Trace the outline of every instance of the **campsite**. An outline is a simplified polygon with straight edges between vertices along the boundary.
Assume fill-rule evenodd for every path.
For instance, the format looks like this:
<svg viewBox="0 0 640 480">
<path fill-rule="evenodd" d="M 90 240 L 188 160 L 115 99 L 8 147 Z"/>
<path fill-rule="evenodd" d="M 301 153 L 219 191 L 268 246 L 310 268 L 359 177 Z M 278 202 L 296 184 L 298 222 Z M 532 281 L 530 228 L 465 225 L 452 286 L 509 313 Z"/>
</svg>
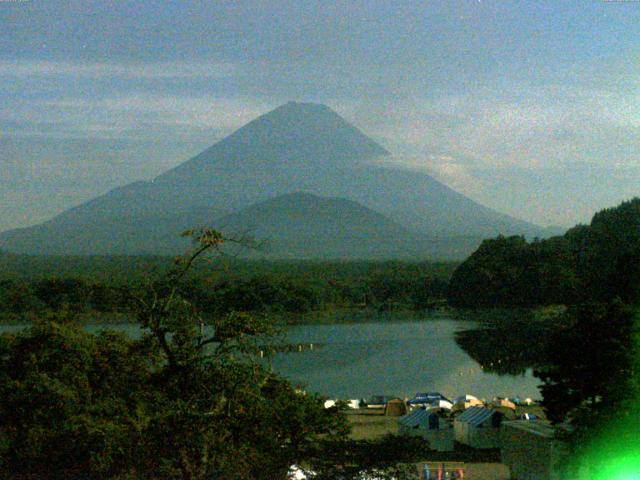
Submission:
<svg viewBox="0 0 640 480">
<path fill-rule="evenodd" d="M 396 1 L 240 0 L 0 0 L 0 480 L 640 480 L 640 0 L 400 0 Z"/>
<path fill-rule="evenodd" d="M 536 459 L 530 459 L 527 450 L 533 446 L 544 451 L 553 451 L 551 444 L 537 435 L 526 434 L 532 430 L 544 432 L 544 439 L 554 430 L 545 419 L 542 407 L 536 402 L 514 404 L 506 399 L 497 398 L 489 402 L 495 409 L 483 408 L 484 402 L 468 394 L 456 398 L 453 404 L 455 416 L 444 414 L 446 409 L 420 404 L 420 400 L 428 398 L 439 400 L 437 392 L 431 392 L 431 396 L 417 394 L 413 399 L 403 400 L 397 398 L 388 401 L 385 407 L 348 409 L 346 414 L 352 428 L 351 438 L 372 440 L 388 435 L 400 435 L 400 439 L 406 435 L 420 436 L 426 440 L 424 458 L 415 465 L 424 479 L 425 466 L 430 469 L 436 479 L 439 468 L 446 472 L 463 471 L 465 480 L 505 480 L 511 478 L 510 468 L 525 463 L 533 473 L 528 476 L 520 467 L 517 478 L 532 480 L 548 477 L 535 475 L 549 474 L 544 466 L 536 465 Z M 405 405 L 404 413 L 400 416 L 397 404 Z M 500 419 L 500 425 L 490 428 L 496 418 Z M 519 420 L 529 415 L 536 420 Z M 460 430 L 458 436 L 454 430 L 456 424 Z M 508 402 L 512 404 L 514 408 L 504 406 Z"/>
</svg>

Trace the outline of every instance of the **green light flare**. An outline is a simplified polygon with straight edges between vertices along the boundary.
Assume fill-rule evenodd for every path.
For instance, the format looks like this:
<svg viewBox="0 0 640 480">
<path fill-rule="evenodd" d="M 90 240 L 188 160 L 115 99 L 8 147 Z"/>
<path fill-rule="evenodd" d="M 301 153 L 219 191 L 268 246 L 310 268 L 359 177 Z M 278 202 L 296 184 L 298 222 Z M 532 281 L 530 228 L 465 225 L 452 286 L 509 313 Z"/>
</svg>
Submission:
<svg viewBox="0 0 640 480">
<path fill-rule="evenodd" d="M 582 466 L 579 477 L 580 480 L 640 480 L 640 445 L 637 438 L 629 437 L 630 431 L 628 427 L 624 430 L 614 429 L 613 434 L 608 435 L 600 442 L 596 442 L 587 454 L 582 457 Z M 635 425 L 631 428 L 637 432 L 638 425 Z"/>
<path fill-rule="evenodd" d="M 636 454 L 634 455 L 621 457 L 609 463 L 597 478 L 602 480 L 606 479 L 615 480 L 640 480 L 640 454 Z"/>
<path fill-rule="evenodd" d="M 636 323 L 634 366 L 629 373 L 629 383 L 627 387 L 629 394 L 626 400 L 615 413 L 618 418 L 607 425 L 600 434 L 590 444 L 588 448 L 581 457 L 581 466 L 579 480 L 640 480 L 640 332 L 640 315 L 636 313 Z"/>
</svg>

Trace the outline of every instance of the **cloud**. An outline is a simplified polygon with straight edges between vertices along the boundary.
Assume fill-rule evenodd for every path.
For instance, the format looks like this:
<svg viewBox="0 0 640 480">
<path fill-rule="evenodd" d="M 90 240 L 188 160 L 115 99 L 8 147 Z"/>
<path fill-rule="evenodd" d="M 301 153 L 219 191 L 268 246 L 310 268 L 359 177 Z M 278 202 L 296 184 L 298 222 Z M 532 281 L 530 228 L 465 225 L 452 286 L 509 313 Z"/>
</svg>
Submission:
<svg viewBox="0 0 640 480">
<path fill-rule="evenodd" d="M 143 92 L 101 98 L 69 97 L 6 103 L 0 110 L 0 129 L 13 136 L 34 136 L 58 138 L 146 139 L 151 140 L 161 135 L 200 138 L 204 135 L 228 133 L 273 108 L 274 104 L 256 98 L 223 98 L 213 95 L 173 95 Z"/>
<path fill-rule="evenodd" d="M 359 115 L 365 123 L 370 118 L 372 132 L 385 138 L 392 138 L 395 142 L 410 145 L 424 152 L 465 159 L 464 164 L 471 160 L 485 167 L 519 166 L 526 168 L 551 167 L 563 165 L 573 161 L 627 164 L 637 163 L 640 150 L 640 95 L 634 92 L 552 85 L 537 87 L 525 84 L 517 84 L 508 89 L 483 89 L 464 95 L 445 95 L 429 98 L 401 99 L 394 104 L 390 102 L 372 113 L 364 111 Z"/>
<path fill-rule="evenodd" d="M 0 90 L 5 91 L 0 108 L 0 132 L 4 137 L 77 140 L 95 139 L 143 142 L 148 154 L 139 156 L 154 167 L 135 169 L 135 178 L 146 177 L 185 158 L 197 148 L 203 148 L 286 100 L 283 91 L 310 92 L 298 99 L 325 102 L 396 154 L 396 163 L 427 171 L 447 185 L 491 207 L 542 223 L 572 223 L 571 214 L 549 203 L 566 204 L 558 195 L 527 194 L 527 189 L 560 192 L 560 187 L 545 175 L 535 176 L 535 171 L 567 175 L 575 164 L 606 168 L 603 175 L 612 180 L 621 170 L 640 164 L 640 97 L 632 82 L 599 83 L 560 82 L 555 79 L 529 81 L 522 79 L 465 89 L 421 88 L 420 82 L 398 85 L 397 91 L 366 90 L 372 84 L 390 82 L 383 69 L 376 67 L 359 83 L 334 71 L 305 73 L 300 65 L 244 64 L 242 68 L 217 63 L 97 63 L 0 61 Z M 173 159 L 163 156 L 153 144 L 159 139 L 175 144 Z M 580 218 L 599 201 L 612 198 L 601 188 L 597 200 L 575 210 Z M 526 175 L 504 174 L 519 171 L 534 172 Z M 633 190 L 630 185 L 624 189 L 625 196 Z M 346 85 L 342 92 L 336 87 Z M 60 154 L 59 165 L 65 161 Z"/>
<path fill-rule="evenodd" d="M 220 133 L 227 133 L 274 107 L 273 103 L 249 96 L 223 94 L 216 92 L 218 85 L 233 81 L 242 69 L 230 63 L 200 62 L 73 62 L 6 60 L 0 62 L 0 88 L 3 92 L 3 101 L 0 105 L 0 133 L 6 136 L 78 139 L 128 139 L 149 140 L 167 135 L 178 137 L 200 139 L 204 136 L 218 137 Z"/>
<path fill-rule="evenodd" d="M 103 112 L 108 115 L 153 116 L 160 122 L 170 125 L 184 125 L 198 127 L 214 127 L 220 129 L 236 128 L 273 108 L 273 104 L 253 98 L 222 98 L 211 95 L 169 95 L 149 93 L 140 93 L 97 99 L 73 98 L 46 101 L 40 104 L 44 107 L 49 107 L 62 110 L 79 110 L 85 112 Z"/>
<path fill-rule="evenodd" d="M 0 61 L 0 77 L 16 78 L 53 77 L 75 77 L 91 79 L 117 78 L 126 79 L 143 79 L 148 80 L 159 79 L 216 78 L 228 77 L 238 73 L 238 66 L 229 63 L 185 62 L 136 63 L 94 62 L 85 63 L 73 62 L 33 61 L 20 60 L 12 61 Z"/>
<path fill-rule="evenodd" d="M 353 115 L 364 124 L 369 123 L 368 131 L 385 139 L 387 148 L 396 154 L 394 162 L 425 171 L 444 183 L 480 202 L 501 211 L 545 225 L 554 223 L 569 226 L 579 221 L 586 222 L 594 212 L 640 193 L 640 96 L 636 91 L 573 85 L 514 83 L 508 88 L 485 88 L 464 94 L 416 97 L 379 104 L 372 110 L 352 108 Z"/>
</svg>

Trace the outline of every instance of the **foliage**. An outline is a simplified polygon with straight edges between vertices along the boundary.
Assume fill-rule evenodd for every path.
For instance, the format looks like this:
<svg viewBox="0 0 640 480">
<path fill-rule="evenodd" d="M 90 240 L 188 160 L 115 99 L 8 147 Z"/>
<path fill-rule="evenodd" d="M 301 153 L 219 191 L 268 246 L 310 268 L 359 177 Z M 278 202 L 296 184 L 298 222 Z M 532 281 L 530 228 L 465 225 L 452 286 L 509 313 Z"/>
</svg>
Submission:
<svg viewBox="0 0 640 480">
<path fill-rule="evenodd" d="M 483 242 L 476 252 L 458 267 L 451 278 L 448 298 L 453 305 L 469 307 L 550 305 L 559 303 L 570 305 L 591 301 L 606 302 L 619 298 L 626 303 L 640 302 L 640 197 L 616 207 L 598 212 L 589 226 L 578 226 L 570 230 L 563 236 L 529 243 L 522 237 L 501 237 Z"/>
<path fill-rule="evenodd" d="M 350 441 L 343 406 L 326 410 L 320 397 L 299 391 L 256 359 L 256 345 L 274 330 L 264 317 L 233 312 L 213 317 L 213 325 L 206 329 L 199 309 L 180 293 L 194 264 L 230 240 L 214 230 L 188 232 L 195 240 L 193 251 L 178 259 L 162 280 L 129 291 L 130 302 L 143 331 L 137 340 L 107 330 L 93 335 L 60 315 L 36 324 L 27 330 L 0 336 L 0 478 L 79 479 L 212 479 L 284 479 L 291 464 L 306 464 L 321 473 L 342 468 L 340 478 L 358 478 L 362 471 L 374 471 L 384 475 L 401 469 L 397 462 L 415 460 L 409 448 L 395 458 L 382 453 L 392 441 L 367 443 Z M 60 290 L 47 283 L 47 290 L 58 295 Z"/>
<path fill-rule="evenodd" d="M 29 330 L 12 335 L 4 334 L 0 341 L 0 421 L 1 429 L 0 478 L 74 478 L 82 473 L 94 478 L 110 478 L 125 473 L 139 454 L 148 417 L 143 407 L 150 392 L 144 386 L 149 384 L 151 369 L 157 358 L 143 342 L 133 342 L 117 332 L 105 332 L 95 335 L 87 333 L 71 323 L 48 321 L 33 325 Z"/>
<path fill-rule="evenodd" d="M 597 304 L 585 304 L 574 308 L 567 313 L 570 319 L 548 344 L 546 356 L 549 366 L 536 372 L 537 376 L 543 380 L 541 389 L 544 399 L 543 404 L 550 419 L 559 423 L 586 404 L 592 413 L 600 411 L 610 411 L 625 394 L 633 363 L 634 347 L 633 343 L 634 317 L 630 310 L 617 302 L 609 305 Z"/>
<path fill-rule="evenodd" d="M 484 324 L 479 328 L 460 330 L 455 333 L 455 341 L 464 351 L 476 361 L 485 372 L 496 373 L 500 375 L 524 375 L 528 369 L 538 366 L 542 366 L 547 353 L 546 348 L 548 341 L 547 336 L 557 329 L 557 319 L 550 321 L 543 321 L 535 319 L 527 312 L 516 310 L 506 320 L 497 324 Z"/>
<path fill-rule="evenodd" d="M 418 479 L 419 475 L 415 463 L 416 459 L 420 458 L 424 455 L 425 447 L 425 441 L 418 437 L 404 437 L 400 439 L 394 436 L 389 435 L 375 441 L 367 440 L 354 441 L 346 439 L 321 442 L 314 464 L 314 480 L 334 480 L 375 478 L 382 480 L 388 479 L 403 480 Z"/>
<path fill-rule="evenodd" d="M 637 435 L 637 414 L 638 372 L 637 368 L 640 355 L 637 344 L 638 320 L 634 310 L 617 301 L 610 304 L 585 304 L 570 310 L 567 315 L 571 321 L 565 322 L 565 328 L 558 330 L 548 345 L 547 366 L 534 372 L 543 382 L 540 389 L 543 396 L 543 404 L 548 416 L 554 422 L 567 424 L 563 436 L 569 443 L 574 459 L 584 457 L 586 451 L 608 429 L 622 421 Z"/>
<path fill-rule="evenodd" d="M 445 299 L 451 266 L 397 262 L 374 263 L 370 262 L 319 263 L 313 262 L 250 262 L 226 259 L 227 269 L 214 268 L 212 264 L 203 262 L 193 266 L 188 277 L 181 281 L 177 292 L 209 317 L 233 312 L 264 313 L 284 315 L 358 308 L 385 310 L 397 308 L 419 310 L 433 307 Z M 88 273 L 84 276 L 38 276 L 27 279 L 10 274 L 6 280 L 0 280 L 0 315 L 4 321 L 18 317 L 25 321 L 30 316 L 47 311 L 69 310 L 89 316 L 94 313 L 111 314 L 116 317 L 132 313 L 127 299 L 128 291 L 144 289 L 151 285 L 158 291 L 166 290 L 170 268 L 165 266 L 148 278 L 131 271 L 132 282 L 118 278 L 118 259 L 114 258 L 106 271 L 114 273 L 114 277 L 108 280 Z M 102 260 L 94 259 L 97 266 L 102 265 Z M 77 274 L 86 271 L 78 268 Z M 132 271 L 137 268 L 134 261 Z"/>
</svg>

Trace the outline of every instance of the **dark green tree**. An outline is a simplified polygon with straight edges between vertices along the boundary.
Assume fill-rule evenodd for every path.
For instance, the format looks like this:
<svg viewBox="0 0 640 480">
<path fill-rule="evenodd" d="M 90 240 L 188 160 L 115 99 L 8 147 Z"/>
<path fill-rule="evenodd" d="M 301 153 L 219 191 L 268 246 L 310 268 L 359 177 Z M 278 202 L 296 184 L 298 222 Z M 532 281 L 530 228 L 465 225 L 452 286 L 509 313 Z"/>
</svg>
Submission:
<svg viewBox="0 0 640 480">
<path fill-rule="evenodd" d="M 145 413 L 151 369 L 146 367 L 156 363 L 156 357 L 139 342 L 133 342 L 121 334 L 106 332 L 94 335 L 84 331 L 74 324 L 56 319 L 36 324 L 26 331 L 15 334 L 4 334 L 0 340 L 0 478 L 114 478 L 132 471 L 140 450 L 148 418 Z"/>
<path fill-rule="evenodd" d="M 459 306 L 473 306 L 494 307 L 506 305 L 521 306 L 528 306 L 537 304 L 539 299 L 539 286 L 537 280 L 537 273 L 534 267 L 535 256 L 524 238 L 519 236 L 507 237 L 500 236 L 492 240 L 485 240 L 474 254 L 456 269 L 451 279 L 449 294 L 449 301 L 453 304 Z"/>
<path fill-rule="evenodd" d="M 573 305 L 585 302 L 610 302 L 617 298 L 626 303 L 640 303 L 640 197 L 595 214 L 590 225 L 579 225 L 571 229 L 562 236 L 529 243 L 522 237 L 501 237 L 483 242 L 476 252 L 457 268 L 451 279 L 448 299 L 454 305 L 467 307 L 524 306 L 555 304 Z"/>
<path fill-rule="evenodd" d="M 328 471 L 327 457 L 342 479 L 359 478 L 361 471 L 375 471 L 381 477 L 398 468 L 398 461 L 415 461 L 418 450 L 405 449 L 400 457 L 381 455 L 379 444 L 349 441 L 347 424 L 342 408 L 325 409 L 319 397 L 298 391 L 289 382 L 261 364 L 255 355 L 257 344 L 274 331 L 267 318 L 234 312 L 214 317 L 211 325 L 206 325 L 197 307 L 180 292 L 194 265 L 211 253 L 219 255 L 230 240 L 215 230 L 205 229 L 187 233 L 194 238 L 194 249 L 175 263 L 160 282 L 153 282 L 129 293 L 143 335 L 135 339 L 111 332 L 91 334 L 59 315 L 25 331 L 0 337 L 0 478 L 105 479 L 284 479 L 291 464 L 301 464 L 319 472 Z"/>
<path fill-rule="evenodd" d="M 636 436 L 639 432 L 637 422 L 640 418 L 636 412 L 639 352 L 637 343 L 638 323 L 637 316 L 633 309 L 618 301 L 610 304 L 584 304 L 569 311 L 566 327 L 559 331 L 549 344 L 546 356 L 548 365 L 534 373 L 544 382 L 540 389 L 543 396 L 543 405 L 549 418 L 555 423 L 562 423 L 561 435 L 568 443 L 573 459 L 583 459 L 591 446 L 609 429 L 624 419 Z"/>
</svg>

